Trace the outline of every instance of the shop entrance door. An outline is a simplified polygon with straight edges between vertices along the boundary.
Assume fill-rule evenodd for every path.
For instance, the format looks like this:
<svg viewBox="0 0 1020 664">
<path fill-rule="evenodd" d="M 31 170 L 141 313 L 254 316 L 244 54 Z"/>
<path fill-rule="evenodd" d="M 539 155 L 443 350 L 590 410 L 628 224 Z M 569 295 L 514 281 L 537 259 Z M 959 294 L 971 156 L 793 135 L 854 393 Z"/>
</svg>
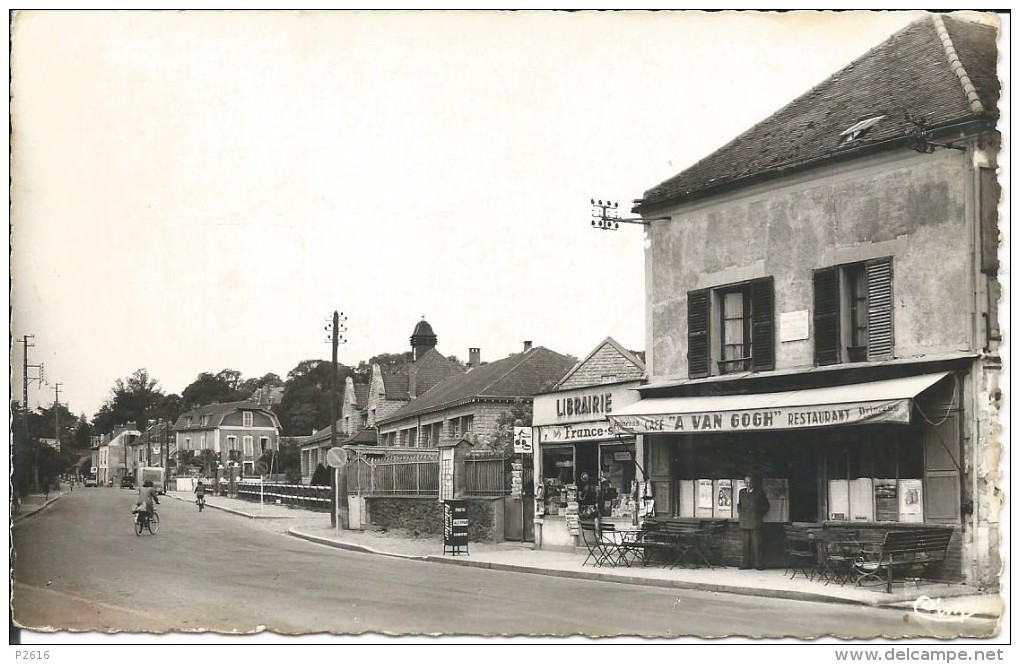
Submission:
<svg viewBox="0 0 1020 664">
<path fill-rule="evenodd" d="M 504 537 L 505 541 L 534 542 L 534 499 L 531 495 L 516 499 L 506 495 L 504 502 Z"/>
</svg>

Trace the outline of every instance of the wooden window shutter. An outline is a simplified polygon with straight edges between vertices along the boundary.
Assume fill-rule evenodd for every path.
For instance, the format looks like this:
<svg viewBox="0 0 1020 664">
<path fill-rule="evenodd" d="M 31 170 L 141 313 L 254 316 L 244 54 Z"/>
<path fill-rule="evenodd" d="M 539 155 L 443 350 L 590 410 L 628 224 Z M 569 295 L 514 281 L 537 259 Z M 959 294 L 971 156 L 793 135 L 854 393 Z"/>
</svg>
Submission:
<svg viewBox="0 0 1020 664">
<path fill-rule="evenodd" d="M 893 357 L 893 331 L 892 258 L 883 258 L 866 262 L 868 318 L 868 360 L 889 359 Z"/>
<path fill-rule="evenodd" d="M 710 365 L 709 323 L 710 293 L 707 289 L 688 293 L 688 371 L 691 378 L 708 376 Z"/>
<path fill-rule="evenodd" d="M 750 285 L 751 295 L 751 342 L 752 370 L 769 370 L 775 367 L 774 295 L 773 278 L 769 278 L 752 281 Z"/>
<path fill-rule="evenodd" d="M 981 271 L 990 274 L 996 274 L 999 267 L 998 253 L 999 243 L 998 206 L 1002 192 L 994 168 L 981 168 L 979 184 L 980 190 L 980 198 L 981 260 Z"/>
<path fill-rule="evenodd" d="M 838 364 L 840 349 L 839 286 L 839 269 L 834 267 L 814 271 L 814 308 L 813 312 L 814 334 L 814 357 L 816 365 Z"/>
</svg>

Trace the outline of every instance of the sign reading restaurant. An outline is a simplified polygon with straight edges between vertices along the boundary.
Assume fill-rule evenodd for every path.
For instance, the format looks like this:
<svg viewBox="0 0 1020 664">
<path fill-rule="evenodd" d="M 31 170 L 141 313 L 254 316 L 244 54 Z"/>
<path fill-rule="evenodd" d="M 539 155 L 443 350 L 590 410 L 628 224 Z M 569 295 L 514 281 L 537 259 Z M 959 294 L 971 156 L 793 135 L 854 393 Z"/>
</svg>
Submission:
<svg viewBox="0 0 1020 664">
<path fill-rule="evenodd" d="M 618 432 L 636 434 L 745 431 L 750 430 L 786 430 L 877 423 L 910 423 L 910 401 L 902 399 L 884 401 L 772 408 L 768 409 L 727 410 L 662 414 L 608 415 Z"/>
</svg>

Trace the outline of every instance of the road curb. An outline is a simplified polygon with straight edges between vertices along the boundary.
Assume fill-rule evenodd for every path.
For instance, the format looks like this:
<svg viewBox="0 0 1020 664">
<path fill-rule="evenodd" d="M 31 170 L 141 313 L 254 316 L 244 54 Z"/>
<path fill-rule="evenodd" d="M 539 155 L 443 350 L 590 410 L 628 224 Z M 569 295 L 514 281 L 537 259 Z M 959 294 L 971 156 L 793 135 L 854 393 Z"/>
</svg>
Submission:
<svg viewBox="0 0 1020 664">
<path fill-rule="evenodd" d="M 254 520 L 263 519 L 261 520 L 270 519 L 284 519 L 291 518 L 288 516 L 256 515 L 206 502 L 206 508 L 210 508 L 222 511 L 239 516 L 245 517 Z M 165 494 L 169 497 L 184 502 L 195 503 L 195 500 L 183 498 L 176 496 Z"/>
<path fill-rule="evenodd" d="M 615 575 L 583 570 L 564 570 L 432 555 L 416 556 L 379 551 L 366 546 L 346 543 L 310 534 L 291 528 L 287 533 L 297 538 L 341 549 L 433 563 L 465 566 L 498 571 L 504 571 L 633 585 L 710 592 L 814 602 L 844 604 L 882 608 L 901 608 L 894 605 L 903 601 L 892 602 L 879 599 L 872 601 L 791 590 L 758 588 L 691 581 Z M 973 614 L 977 617 L 1000 618 L 994 615 Z"/>
<path fill-rule="evenodd" d="M 60 492 L 52 498 L 48 499 L 39 507 L 30 511 L 24 511 L 24 505 L 22 505 L 22 512 L 12 517 L 11 520 L 12 525 L 36 514 L 47 508 L 65 494 L 67 492 Z"/>
<path fill-rule="evenodd" d="M 336 548 L 357 552 L 418 561 L 428 562 L 431 556 L 421 556 L 381 551 L 370 547 L 336 541 L 331 539 L 305 533 L 293 528 L 287 530 L 289 535 L 308 541 Z"/>
</svg>

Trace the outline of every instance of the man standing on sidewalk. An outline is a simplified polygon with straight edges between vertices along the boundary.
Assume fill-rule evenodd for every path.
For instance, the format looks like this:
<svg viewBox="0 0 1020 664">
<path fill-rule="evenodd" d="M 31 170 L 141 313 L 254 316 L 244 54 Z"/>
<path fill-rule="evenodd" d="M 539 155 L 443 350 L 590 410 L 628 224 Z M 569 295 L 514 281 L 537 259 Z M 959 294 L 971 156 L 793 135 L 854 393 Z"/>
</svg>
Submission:
<svg viewBox="0 0 1020 664">
<path fill-rule="evenodd" d="M 763 570 L 762 543 L 761 535 L 764 516 L 770 510 L 770 505 L 757 477 L 747 476 L 745 480 L 745 488 L 740 490 L 737 505 L 739 527 L 741 531 L 743 544 L 743 559 L 740 569 L 744 570 L 753 567 L 758 570 Z"/>
</svg>

